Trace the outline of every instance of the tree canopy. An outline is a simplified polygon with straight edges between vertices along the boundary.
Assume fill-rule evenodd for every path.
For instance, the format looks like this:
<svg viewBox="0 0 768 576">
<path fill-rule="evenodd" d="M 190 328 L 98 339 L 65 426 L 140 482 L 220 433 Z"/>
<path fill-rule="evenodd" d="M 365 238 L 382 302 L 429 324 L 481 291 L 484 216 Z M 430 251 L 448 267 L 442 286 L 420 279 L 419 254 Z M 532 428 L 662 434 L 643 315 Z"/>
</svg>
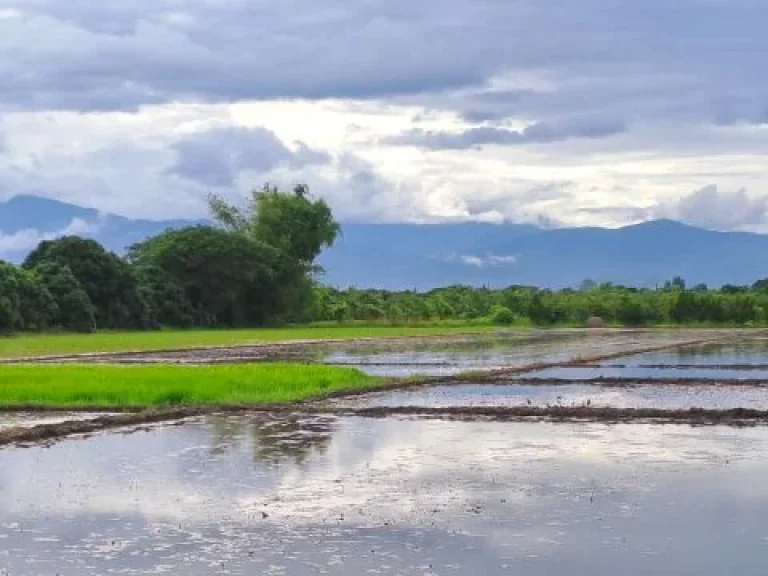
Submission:
<svg viewBox="0 0 768 576">
<path fill-rule="evenodd" d="M 93 307 L 95 323 L 98 328 L 115 329 L 133 329 L 145 327 L 145 311 L 138 291 L 138 287 L 129 264 L 114 254 L 106 250 L 96 241 L 75 236 L 68 236 L 55 240 L 42 242 L 28 255 L 23 264 L 23 268 L 33 270 L 47 264 L 59 268 L 68 268 L 87 295 Z"/>
<path fill-rule="evenodd" d="M 215 196 L 211 196 L 209 202 L 213 216 L 217 221 L 228 229 L 246 234 L 255 240 L 278 249 L 284 256 L 304 265 L 311 265 L 323 250 L 333 245 L 340 232 L 340 225 L 334 220 L 332 211 L 323 199 L 313 200 L 306 185 L 298 184 L 291 193 L 281 191 L 267 183 L 262 189 L 252 191 L 248 205 L 243 209 L 238 208 Z"/>
</svg>

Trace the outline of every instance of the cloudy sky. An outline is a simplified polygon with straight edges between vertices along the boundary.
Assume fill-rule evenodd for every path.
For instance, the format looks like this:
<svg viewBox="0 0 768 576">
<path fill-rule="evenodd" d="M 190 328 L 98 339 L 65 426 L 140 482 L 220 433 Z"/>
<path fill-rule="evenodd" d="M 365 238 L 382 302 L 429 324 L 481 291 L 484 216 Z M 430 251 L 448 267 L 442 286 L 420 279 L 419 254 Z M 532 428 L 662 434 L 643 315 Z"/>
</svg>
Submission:
<svg viewBox="0 0 768 576">
<path fill-rule="evenodd" d="M 664 216 L 713 228 L 768 231 L 768 33 L 768 3 L 764 0 L 293 0 L 0 0 L 0 199 L 23 193 L 39 194 L 133 217 L 169 218 L 202 216 L 209 191 L 235 199 L 266 181 L 287 185 L 302 181 L 328 200 L 345 221 L 502 221 L 615 226 Z"/>
</svg>

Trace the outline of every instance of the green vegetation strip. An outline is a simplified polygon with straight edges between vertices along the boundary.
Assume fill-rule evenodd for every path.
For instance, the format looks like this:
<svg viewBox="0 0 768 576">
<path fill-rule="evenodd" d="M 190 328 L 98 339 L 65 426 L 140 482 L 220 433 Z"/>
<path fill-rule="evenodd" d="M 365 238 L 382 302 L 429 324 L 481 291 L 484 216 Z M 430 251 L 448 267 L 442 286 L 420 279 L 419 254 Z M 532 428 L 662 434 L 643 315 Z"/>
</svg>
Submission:
<svg viewBox="0 0 768 576">
<path fill-rule="evenodd" d="M 487 332 L 499 329 L 488 326 L 439 325 L 417 326 L 377 326 L 301 327 L 268 329 L 163 331 L 153 332 L 104 332 L 92 334 L 24 334 L 0 338 L 0 358 L 14 358 L 50 355 L 107 352 L 164 350 L 196 347 L 250 345 L 307 340 L 412 337 Z"/>
<path fill-rule="evenodd" d="M 0 368 L 0 407 L 41 406 L 80 408 L 232 405 L 259 405 L 294 402 L 345 391 L 371 389 L 384 384 L 383 380 L 368 376 L 353 368 L 313 365 L 275 364 L 225 365 L 197 367 L 159 365 L 147 366 L 83 365 L 22 365 L 4 366 Z"/>
</svg>

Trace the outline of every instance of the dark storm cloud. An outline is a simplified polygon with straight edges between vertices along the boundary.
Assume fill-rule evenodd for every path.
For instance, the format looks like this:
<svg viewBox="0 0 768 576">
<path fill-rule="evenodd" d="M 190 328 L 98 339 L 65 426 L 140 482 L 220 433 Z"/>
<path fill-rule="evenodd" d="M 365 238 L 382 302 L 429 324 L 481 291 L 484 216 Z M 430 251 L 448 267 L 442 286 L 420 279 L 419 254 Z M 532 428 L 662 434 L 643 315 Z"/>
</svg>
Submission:
<svg viewBox="0 0 768 576">
<path fill-rule="evenodd" d="M 234 128 L 228 127 L 194 134 L 186 137 L 175 144 L 173 148 L 177 153 L 177 159 L 170 172 L 183 178 L 206 185 L 220 187 L 231 187 L 240 172 L 249 171 L 264 173 L 284 165 L 289 165 L 293 168 L 300 168 L 310 165 L 327 163 L 332 159 L 326 152 L 313 149 L 300 142 L 297 152 L 291 151 L 272 131 L 262 128 Z"/>
<path fill-rule="evenodd" d="M 420 129 L 414 129 L 397 136 L 387 139 L 385 143 L 417 146 L 433 149 L 459 149 L 478 148 L 488 145 L 513 145 L 547 143 L 563 141 L 575 138 L 603 138 L 618 134 L 625 130 L 623 123 L 614 121 L 594 120 L 592 121 L 560 124 L 552 123 L 536 123 L 518 131 L 490 126 L 478 127 L 455 133 L 450 132 L 427 131 Z"/>
<path fill-rule="evenodd" d="M 475 122 L 517 113 L 538 118 L 560 117 L 568 113 L 608 105 L 618 117 L 644 113 L 714 117 L 719 113 L 747 117 L 763 114 L 768 94 L 768 80 L 760 73 L 768 45 L 763 23 L 768 20 L 768 3 L 755 0 L 646 0 L 638 3 L 619 0 L 444 0 L 440 3 L 397 0 L 386 2 L 353 2 L 349 0 L 270 2 L 190 0 L 185 2 L 119 1 L 0 0 L 0 103 L 18 108 L 123 109 L 143 104 L 177 100 L 229 101 L 248 98 L 331 97 L 378 98 L 430 93 L 437 94 L 470 87 L 479 88 L 488 78 L 505 72 L 546 71 L 554 80 L 554 89 L 542 95 L 538 90 L 513 89 L 494 103 L 480 90 L 453 104 Z"/>
</svg>

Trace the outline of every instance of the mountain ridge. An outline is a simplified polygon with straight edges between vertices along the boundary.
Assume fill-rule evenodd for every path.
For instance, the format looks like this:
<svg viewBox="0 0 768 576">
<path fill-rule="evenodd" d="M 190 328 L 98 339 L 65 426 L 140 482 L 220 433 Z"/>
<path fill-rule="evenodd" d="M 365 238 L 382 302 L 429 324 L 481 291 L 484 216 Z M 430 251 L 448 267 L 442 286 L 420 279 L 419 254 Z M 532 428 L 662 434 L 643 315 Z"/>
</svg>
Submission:
<svg viewBox="0 0 768 576">
<path fill-rule="evenodd" d="M 655 286 L 679 274 L 690 283 L 723 284 L 748 284 L 768 275 L 768 235 L 749 232 L 709 230 L 664 218 L 612 229 L 596 227 L 546 229 L 528 224 L 493 224 L 472 222 L 443 224 L 375 224 L 345 223 L 336 245 L 320 256 L 319 263 L 327 270 L 321 281 L 339 287 L 425 290 L 451 284 L 486 285 L 496 287 L 517 284 L 529 284 L 555 288 L 576 286 L 585 279 L 639 286 Z M 205 222 L 201 220 L 136 220 L 39 196 L 17 196 L 0 205 L 0 258 L 18 262 L 41 240 L 65 234 L 77 234 L 93 238 L 117 253 L 124 253 L 129 246 L 168 229 Z"/>
</svg>

